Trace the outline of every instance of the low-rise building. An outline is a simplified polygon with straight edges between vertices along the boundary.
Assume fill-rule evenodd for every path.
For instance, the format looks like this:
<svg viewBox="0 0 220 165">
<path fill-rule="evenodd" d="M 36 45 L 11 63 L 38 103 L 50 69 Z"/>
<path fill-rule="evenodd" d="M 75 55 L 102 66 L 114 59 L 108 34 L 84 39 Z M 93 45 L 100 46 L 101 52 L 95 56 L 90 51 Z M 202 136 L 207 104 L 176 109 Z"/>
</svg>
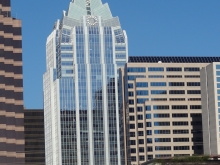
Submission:
<svg viewBox="0 0 220 165">
<path fill-rule="evenodd" d="M 220 61 L 220 57 L 130 57 L 129 61 L 120 73 L 120 81 L 122 88 L 120 91 L 122 92 L 120 100 L 125 103 L 120 106 L 124 111 L 125 134 L 124 138 L 125 144 L 125 155 L 127 155 L 127 160 L 133 165 L 138 165 L 154 158 L 194 155 L 195 154 L 203 154 L 202 117 L 201 89 L 200 84 L 200 69 L 215 61 Z"/>
<path fill-rule="evenodd" d="M 24 112 L 24 118 L 25 138 L 25 164 L 28 165 L 37 164 L 44 165 L 45 163 L 45 151 L 44 132 L 44 111 L 41 109 L 25 109 Z"/>
</svg>

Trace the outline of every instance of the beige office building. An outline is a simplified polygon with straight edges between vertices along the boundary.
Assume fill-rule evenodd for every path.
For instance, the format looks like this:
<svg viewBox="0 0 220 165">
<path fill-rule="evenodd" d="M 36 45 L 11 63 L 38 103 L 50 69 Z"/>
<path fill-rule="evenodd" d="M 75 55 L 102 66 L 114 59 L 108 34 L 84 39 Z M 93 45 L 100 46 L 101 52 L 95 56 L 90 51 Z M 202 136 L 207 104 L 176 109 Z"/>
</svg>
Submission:
<svg viewBox="0 0 220 165">
<path fill-rule="evenodd" d="M 124 122 L 125 156 L 127 160 L 127 164 L 138 165 L 154 158 L 165 157 L 199 154 L 203 154 L 202 121 L 201 93 L 200 80 L 200 69 L 215 61 L 220 61 L 220 58 L 216 57 L 130 57 L 129 60 L 124 69 L 121 70 L 120 75 L 120 86 L 123 86 L 120 92 L 122 93 L 119 101 L 124 103 L 121 106 L 121 111 L 123 108 Z"/>
</svg>

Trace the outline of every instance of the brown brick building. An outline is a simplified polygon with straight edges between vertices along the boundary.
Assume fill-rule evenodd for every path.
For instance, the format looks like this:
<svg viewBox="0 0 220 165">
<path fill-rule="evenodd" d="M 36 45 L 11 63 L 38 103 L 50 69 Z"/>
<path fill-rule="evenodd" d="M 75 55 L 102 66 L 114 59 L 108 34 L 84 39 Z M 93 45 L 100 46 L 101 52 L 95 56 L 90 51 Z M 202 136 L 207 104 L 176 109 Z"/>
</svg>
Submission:
<svg viewBox="0 0 220 165">
<path fill-rule="evenodd" d="M 24 164 L 25 153 L 24 152 L 24 126 L 23 120 L 24 116 L 23 111 L 23 87 L 22 64 L 22 48 L 21 25 L 21 21 L 11 17 L 11 13 L 10 0 L 0 0 L 0 165 Z"/>
</svg>

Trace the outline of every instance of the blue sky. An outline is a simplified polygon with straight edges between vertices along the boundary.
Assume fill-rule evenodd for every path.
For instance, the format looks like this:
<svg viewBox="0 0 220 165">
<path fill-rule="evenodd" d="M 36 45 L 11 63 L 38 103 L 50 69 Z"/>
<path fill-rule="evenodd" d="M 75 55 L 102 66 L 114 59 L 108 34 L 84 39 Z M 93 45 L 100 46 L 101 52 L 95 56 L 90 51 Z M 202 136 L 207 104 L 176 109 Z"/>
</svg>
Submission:
<svg viewBox="0 0 220 165">
<path fill-rule="evenodd" d="M 220 0 L 103 0 L 103 3 L 108 2 L 113 15 L 114 16 L 119 16 L 122 27 L 127 32 L 129 43 L 129 55 L 132 56 L 138 55 L 149 56 L 220 56 Z M 70 0 L 12 0 L 12 12 L 17 18 L 22 19 L 23 33 L 23 62 L 24 84 L 24 102 L 26 108 L 43 108 L 43 87 L 42 76 L 45 71 L 45 47 L 46 39 L 52 30 L 54 22 L 61 17 L 62 11 L 67 9 Z"/>
</svg>

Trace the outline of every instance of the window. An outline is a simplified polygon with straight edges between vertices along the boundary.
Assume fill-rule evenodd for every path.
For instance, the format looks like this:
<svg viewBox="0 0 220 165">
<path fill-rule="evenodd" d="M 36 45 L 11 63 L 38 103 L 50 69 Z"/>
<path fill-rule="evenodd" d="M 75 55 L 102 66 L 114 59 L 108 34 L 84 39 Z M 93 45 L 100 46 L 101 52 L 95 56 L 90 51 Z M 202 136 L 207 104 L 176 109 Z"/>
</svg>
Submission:
<svg viewBox="0 0 220 165">
<path fill-rule="evenodd" d="M 180 110 L 184 109 L 188 109 L 187 105 L 172 105 L 172 109 L 175 110 L 182 109 Z"/>
<path fill-rule="evenodd" d="M 220 77 L 218 77 L 216 78 L 217 82 L 220 82 Z"/>
<path fill-rule="evenodd" d="M 144 147 L 139 147 L 139 152 L 144 152 Z"/>
<path fill-rule="evenodd" d="M 167 78 L 182 78 L 182 75 L 167 75 Z"/>
<path fill-rule="evenodd" d="M 200 82 L 187 82 L 187 86 L 200 86 Z"/>
<path fill-rule="evenodd" d="M 147 98 L 138 98 L 137 100 L 137 104 L 138 104 L 145 103 L 143 102 L 150 100 Z"/>
<path fill-rule="evenodd" d="M 173 134 L 189 134 L 189 130 L 173 130 Z"/>
<path fill-rule="evenodd" d="M 170 116 L 168 113 L 166 114 L 154 114 L 154 118 L 169 118 Z"/>
<path fill-rule="evenodd" d="M 141 161 L 145 161 L 145 156 L 139 156 L 139 160 Z"/>
<path fill-rule="evenodd" d="M 142 95 L 147 96 L 148 95 L 148 91 L 146 90 L 137 90 L 136 93 L 138 95 Z"/>
<path fill-rule="evenodd" d="M 116 58 L 119 59 L 126 59 L 126 54 L 120 53 L 116 53 Z"/>
<path fill-rule="evenodd" d="M 70 45 L 61 45 L 61 51 L 72 51 L 73 49 L 74 48 Z"/>
<path fill-rule="evenodd" d="M 134 96 L 134 93 L 132 92 L 128 92 L 129 97 L 130 96 Z"/>
<path fill-rule="evenodd" d="M 62 52 L 61 57 L 64 58 L 69 58 L 73 57 L 73 54 L 69 54 L 67 53 L 63 54 Z"/>
<path fill-rule="evenodd" d="M 146 127 L 152 127 L 152 126 L 151 122 L 146 122 Z"/>
<path fill-rule="evenodd" d="M 143 120 L 143 115 L 138 115 L 138 120 Z"/>
<path fill-rule="evenodd" d="M 150 146 L 148 146 L 147 149 L 148 152 L 153 152 L 153 148 Z"/>
<path fill-rule="evenodd" d="M 174 150 L 189 150 L 189 146 L 174 146 Z"/>
<path fill-rule="evenodd" d="M 191 130 L 191 133 L 195 134 L 199 134 L 199 136 L 202 136 L 203 131 L 201 130 Z"/>
<path fill-rule="evenodd" d="M 203 137 L 194 137 L 196 138 L 192 138 L 192 142 L 203 142 Z"/>
<path fill-rule="evenodd" d="M 151 111 L 151 106 L 145 106 L 145 110 L 147 111 Z"/>
<path fill-rule="evenodd" d="M 147 138 L 147 143 L 152 143 L 152 138 Z"/>
<path fill-rule="evenodd" d="M 188 122 L 173 122 L 173 126 L 179 126 L 184 125 L 188 125 Z"/>
<path fill-rule="evenodd" d="M 191 125 L 197 125 L 202 126 L 202 121 L 193 121 L 192 120 Z"/>
<path fill-rule="evenodd" d="M 73 70 L 65 70 L 67 71 L 63 73 L 66 74 L 64 73 L 69 74 L 73 73 Z"/>
<path fill-rule="evenodd" d="M 200 113 L 191 113 L 190 116 L 194 118 L 198 117 L 201 118 L 202 116 L 202 114 Z"/>
<path fill-rule="evenodd" d="M 187 94 L 201 94 L 201 91 L 199 90 L 187 90 Z"/>
<path fill-rule="evenodd" d="M 149 75 L 148 78 L 164 78 L 164 76 L 162 75 Z"/>
<path fill-rule="evenodd" d="M 192 101 L 201 101 L 201 98 L 190 98 L 187 100 Z"/>
<path fill-rule="evenodd" d="M 216 65 L 216 69 L 220 69 L 220 65 Z"/>
<path fill-rule="evenodd" d="M 155 138 L 155 142 L 171 142 L 171 139 L 169 138 Z"/>
<path fill-rule="evenodd" d="M 146 133 L 148 135 L 152 135 L 152 130 L 147 130 Z"/>
<path fill-rule="evenodd" d="M 155 157 L 158 158 L 167 158 L 171 157 L 171 154 L 156 154 Z"/>
<path fill-rule="evenodd" d="M 182 71 L 182 68 L 176 67 L 167 67 L 166 70 L 167 71 L 177 72 Z"/>
<path fill-rule="evenodd" d="M 148 153 L 147 158 L 147 160 L 152 160 L 153 159 L 153 155 L 149 155 Z"/>
<path fill-rule="evenodd" d="M 187 67 L 183 69 L 185 70 L 183 71 L 188 72 L 199 72 L 200 70 L 200 68 L 195 67 L 197 68 L 189 68 Z"/>
<path fill-rule="evenodd" d="M 133 76 L 135 75 L 130 75 L 126 77 L 129 79 L 127 80 L 135 80 L 137 78 L 145 78 L 147 77 L 143 75 L 139 75 Z"/>
<path fill-rule="evenodd" d="M 135 124 L 130 124 L 130 129 L 135 129 Z"/>
<path fill-rule="evenodd" d="M 69 29 L 63 28 L 62 34 L 70 35 L 71 31 Z"/>
<path fill-rule="evenodd" d="M 124 46 L 116 46 L 115 49 L 115 51 L 126 51 L 126 47 Z"/>
<path fill-rule="evenodd" d="M 167 105 L 154 105 L 153 108 L 155 110 L 169 110 L 169 106 Z"/>
<path fill-rule="evenodd" d="M 171 147 L 169 146 L 155 146 L 155 149 L 156 151 L 161 150 L 171 150 Z"/>
<path fill-rule="evenodd" d="M 131 145 L 136 145 L 136 141 L 134 140 L 130 140 Z"/>
<path fill-rule="evenodd" d="M 169 94 L 185 94 L 185 90 L 171 90 L 170 89 Z"/>
<path fill-rule="evenodd" d="M 130 68 L 127 68 L 127 72 L 146 72 L 146 68 L 144 67 L 132 68 L 128 67 Z"/>
<path fill-rule="evenodd" d="M 220 76 L 220 71 L 216 71 L 216 75 L 219 76 Z"/>
<path fill-rule="evenodd" d="M 169 86 L 184 86 L 184 82 L 169 82 Z"/>
<path fill-rule="evenodd" d="M 153 95 L 162 94 L 167 94 L 167 91 L 165 90 L 151 90 L 151 94 Z"/>
<path fill-rule="evenodd" d="M 185 78 L 200 78 L 200 75 L 185 75 Z"/>
<path fill-rule="evenodd" d="M 130 132 L 130 137 L 135 137 L 135 132 Z"/>
<path fill-rule="evenodd" d="M 138 123 L 138 128 L 143 128 L 143 123 Z"/>
<path fill-rule="evenodd" d="M 128 88 L 133 88 L 133 84 L 131 83 L 129 83 L 128 86 Z"/>
<path fill-rule="evenodd" d="M 167 98 L 152 98 L 151 101 L 167 101 Z"/>
<path fill-rule="evenodd" d="M 185 98 L 170 98 L 170 101 L 185 101 Z"/>
<path fill-rule="evenodd" d="M 151 119 L 151 114 L 146 114 L 146 119 Z"/>
<path fill-rule="evenodd" d="M 73 64 L 73 62 L 71 61 L 62 61 L 61 64 L 63 66 L 72 66 Z"/>
<path fill-rule="evenodd" d="M 202 109 L 202 106 L 200 105 L 190 105 L 190 109 Z"/>
<path fill-rule="evenodd" d="M 151 82 L 151 84 L 150 82 L 151 86 L 166 86 L 166 82 Z"/>
<path fill-rule="evenodd" d="M 192 149 L 195 150 L 199 150 L 202 155 L 203 151 L 203 145 L 199 145 L 195 146 L 192 146 Z"/>
<path fill-rule="evenodd" d="M 142 110 L 143 112 L 142 107 L 137 107 L 137 111 L 140 112 L 142 112 Z"/>
<path fill-rule="evenodd" d="M 131 148 L 130 152 L 131 150 L 131 153 L 136 153 L 136 149 L 135 148 Z"/>
<path fill-rule="evenodd" d="M 129 104 L 132 105 L 134 104 L 134 100 L 129 100 Z"/>
<path fill-rule="evenodd" d="M 138 131 L 138 136 L 144 136 L 144 132 L 142 131 Z"/>
<path fill-rule="evenodd" d="M 189 142 L 189 138 L 173 138 L 173 142 Z"/>
<path fill-rule="evenodd" d="M 155 72 L 153 71 L 158 72 L 163 72 L 164 70 L 164 68 L 160 67 L 149 67 L 148 70 L 150 72 Z"/>
<path fill-rule="evenodd" d="M 171 117 L 176 118 L 184 118 L 188 117 L 188 114 L 186 113 L 178 113 L 176 114 L 176 113 L 171 115 L 173 116 Z"/>
<path fill-rule="evenodd" d="M 148 87 L 148 83 L 146 82 L 137 82 L 136 85 L 136 87 Z"/>
<path fill-rule="evenodd" d="M 132 121 L 136 120 L 135 119 L 135 117 L 133 116 L 129 116 L 129 120 Z"/>
<path fill-rule="evenodd" d="M 131 161 L 134 162 L 136 161 L 136 157 L 135 156 L 131 156 Z"/>
<path fill-rule="evenodd" d="M 170 130 L 154 130 L 154 134 L 170 134 Z"/>
<path fill-rule="evenodd" d="M 144 139 L 140 139 L 138 140 L 139 144 L 144 144 Z"/>
<path fill-rule="evenodd" d="M 134 108 L 129 108 L 129 112 L 132 113 L 134 112 Z"/>
<path fill-rule="evenodd" d="M 170 122 L 154 122 L 154 126 L 170 126 Z"/>
<path fill-rule="evenodd" d="M 190 154 L 174 154 L 174 157 L 181 157 L 190 156 Z"/>
</svg>

